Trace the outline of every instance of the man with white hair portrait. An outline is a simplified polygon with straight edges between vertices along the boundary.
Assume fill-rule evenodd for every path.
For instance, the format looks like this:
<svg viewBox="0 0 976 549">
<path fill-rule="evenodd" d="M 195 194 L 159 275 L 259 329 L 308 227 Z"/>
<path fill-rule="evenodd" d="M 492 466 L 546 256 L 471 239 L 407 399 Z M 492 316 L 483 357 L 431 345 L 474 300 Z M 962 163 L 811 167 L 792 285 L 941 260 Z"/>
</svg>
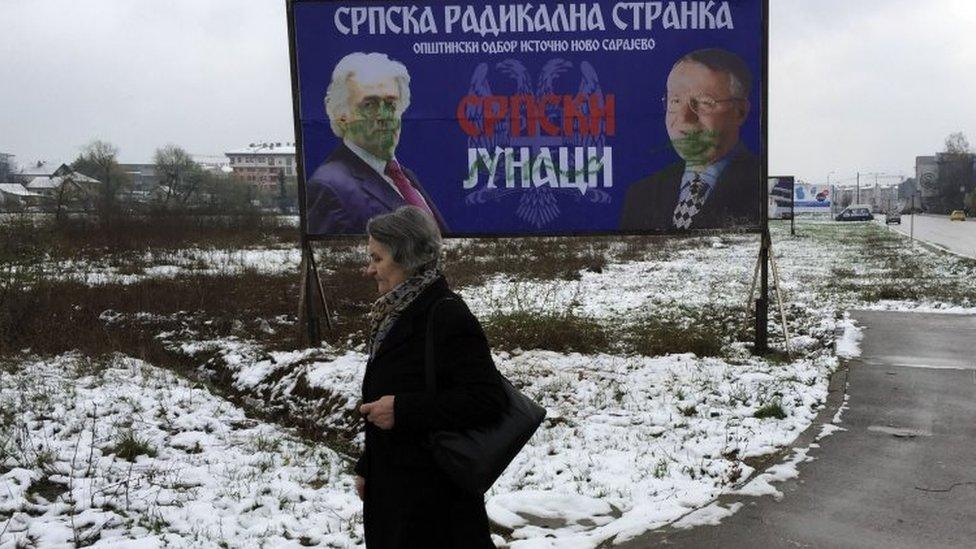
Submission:
<svg viewBox="0 0 976 549">
<path fill-rule="evenodd" d="M 410 77 L 405 66 L 384 54 L 355 52 L 344 56 L 335 67 L 324 100 L 325 108 L 333 133 L 342 141 L 316 170 L 306 184 L 308 234 L 365 234 L 367 221 L 376 215 L 391 212 L 402 206 L 413 205 L 429 213 L 443 232 L 448 231 L 443 218 L 413 172 L 401 165 L 395 155 L 401 132 L 401 119 L 410 103 Z"/>
</svg>

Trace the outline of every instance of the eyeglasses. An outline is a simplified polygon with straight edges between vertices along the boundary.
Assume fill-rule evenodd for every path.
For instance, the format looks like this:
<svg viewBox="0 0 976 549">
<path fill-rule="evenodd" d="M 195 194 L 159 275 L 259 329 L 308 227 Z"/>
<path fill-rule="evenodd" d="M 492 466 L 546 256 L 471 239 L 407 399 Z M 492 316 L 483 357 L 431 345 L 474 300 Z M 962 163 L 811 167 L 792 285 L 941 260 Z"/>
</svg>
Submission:
<svg viewBox="0 0 976 549">
<path fill-rule="evenodd" d="M 684 97 L 667 95 L 661 98 L 666 113 L 675 113 L 680 111 L 686 101 L 691 110 L 698 115 L 710 115 L 718 112 L 721 108 L 722 104 L 742 100 L 744 99 L 734 97 L 720 100 L 704 94 L 691 97 Z"/>
</svg>

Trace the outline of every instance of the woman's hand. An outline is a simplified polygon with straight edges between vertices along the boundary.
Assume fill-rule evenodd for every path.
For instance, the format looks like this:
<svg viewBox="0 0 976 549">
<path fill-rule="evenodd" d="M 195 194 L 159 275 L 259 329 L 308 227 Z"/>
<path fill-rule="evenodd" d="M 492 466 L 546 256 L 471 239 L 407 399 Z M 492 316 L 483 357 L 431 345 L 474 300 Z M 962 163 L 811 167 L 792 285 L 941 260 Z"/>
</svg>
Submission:
<svg viewBox="0 0 976 549">
<path fill-rule="evenodd" d="M 359 408 L 360 412 L 366 416 L 366 420 L 384 430 L 392 429 L 394 425 L 394 395 L 386 395 L 373 402 L 364 404 Z"/>
<path fill-rule="evenodd" d="M 366 480 L 363 476 L 356 475 L 355 480 L 355 488 L 358 495 L 361 500 L 364 500 L 365 494 L 365 486 Z"/>
</svg>

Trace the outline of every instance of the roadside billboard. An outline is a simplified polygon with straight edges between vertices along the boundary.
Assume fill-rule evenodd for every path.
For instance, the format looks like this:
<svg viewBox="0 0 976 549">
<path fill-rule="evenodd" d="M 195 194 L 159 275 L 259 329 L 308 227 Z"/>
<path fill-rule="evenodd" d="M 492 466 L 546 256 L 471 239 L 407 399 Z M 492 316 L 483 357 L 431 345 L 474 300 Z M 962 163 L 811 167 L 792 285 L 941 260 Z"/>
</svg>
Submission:
<svg viewBox="0 0 976 549">
<path fill-rule="evenodd" d="M 703 229 L 759 229 L 765 159 L 762 118 L 766 37 L 765 0 L 626 2 L 519 2 L 486 0 L 405 4 L 379 1 L 291 0 L 289 6 L 303 229 L 308 238 L 364 233 L 367 219 L 409 203 L 428 210 L 449 236 L 645 233 Z"/>
<path fill-rule="evenodd" d="M 794 177 L 790 176 L 775 176 L 767 178 L 768 194 L 768 210 L 770 219 L 787 219 L 791 218 L 794 212 L 794 206 L 793 202 L 794 192 Z"/>
<path fill-rule="evenodd" d="M 799 183 L 795 185 L 793 195 L 795 213 L 816 213 L 829 214 L 831 211 L 832 199 L 831 187 L 827 185 L 820 185 Z"/>
</svg>

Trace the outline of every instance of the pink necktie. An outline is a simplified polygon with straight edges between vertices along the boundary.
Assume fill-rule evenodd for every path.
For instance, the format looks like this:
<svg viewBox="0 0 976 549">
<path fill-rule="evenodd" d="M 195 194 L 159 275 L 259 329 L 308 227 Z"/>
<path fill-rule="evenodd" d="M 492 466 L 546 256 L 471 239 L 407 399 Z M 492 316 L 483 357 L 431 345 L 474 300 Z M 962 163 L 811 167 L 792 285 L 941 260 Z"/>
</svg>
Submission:
<svg viewBox="0 0 976 549">
<path fill-rule="evenodd" d="M 423 198 L 417 190 L 413 186 L 402 170 L 399 164 L 394 160 L 390 160 L 387 164 L 385 170 L 385 174 L 390 177 L 407 204 L 419 207 L 433 217 L 432 212 Z"/>
</svg>

